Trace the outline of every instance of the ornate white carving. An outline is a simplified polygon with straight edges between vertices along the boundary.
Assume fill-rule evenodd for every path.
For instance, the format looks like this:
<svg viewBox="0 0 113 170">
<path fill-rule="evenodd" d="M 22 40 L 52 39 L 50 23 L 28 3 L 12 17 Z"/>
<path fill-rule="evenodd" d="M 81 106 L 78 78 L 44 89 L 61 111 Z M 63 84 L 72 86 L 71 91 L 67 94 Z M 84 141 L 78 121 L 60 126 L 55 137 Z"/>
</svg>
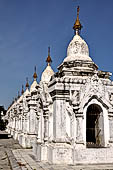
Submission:
<svg viewBox="0 0 113 170">
<path fill-rule="evenodd" d="M 73 114 L 73 107 L 69 105 L 71 104 L 67 103 L 66 104 L 66 109 L 70 116 L 74 115 Z"/>
<path fill-rule="evenodd" d="M 70 100 L 71 100 L 73 105 L 78 105 L 79 101 L 79 91 L 75 90 L 72 90 L 71 93 Z"/>
<path fill-rule="evenodd" d="M 88 78 L 86 82 L 85 86 L 83 85 L 80 91 L 81 96 L 80 94 L 80 100 L 85 100 L 83 99 L 89 97 L 89 98 L 94 95 L 99 96 L 97 97 L 102 98 L 105 94 L 105 88 L 102 82 L 97 75 L 96 73 L 94 76 Z"/>
<path fill-rule="evenodd" d="M 109 99 L 112 105 L 113 105 L 113 93 L 112 93 L 109 95 Z"/>
<path fill-rule="evenodd" d="M 24 112 L 28 112 L 28 104 L 25 96 L 23 99 L 23 108 Z"/>
</svg>

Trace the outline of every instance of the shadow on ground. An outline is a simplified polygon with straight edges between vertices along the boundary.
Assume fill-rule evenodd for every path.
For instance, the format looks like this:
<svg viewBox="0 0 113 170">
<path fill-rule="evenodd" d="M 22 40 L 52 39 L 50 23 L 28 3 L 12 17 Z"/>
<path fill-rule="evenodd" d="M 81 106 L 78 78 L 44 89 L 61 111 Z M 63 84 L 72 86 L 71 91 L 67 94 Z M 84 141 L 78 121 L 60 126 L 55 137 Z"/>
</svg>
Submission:
<svg viewBox="0 0 113 170">
<path fill-rule="evenodd" d="M 0 139 L 7 139 L 11 137 L 7 132 L 3 131 L 0 130 Z"/>
</svg>

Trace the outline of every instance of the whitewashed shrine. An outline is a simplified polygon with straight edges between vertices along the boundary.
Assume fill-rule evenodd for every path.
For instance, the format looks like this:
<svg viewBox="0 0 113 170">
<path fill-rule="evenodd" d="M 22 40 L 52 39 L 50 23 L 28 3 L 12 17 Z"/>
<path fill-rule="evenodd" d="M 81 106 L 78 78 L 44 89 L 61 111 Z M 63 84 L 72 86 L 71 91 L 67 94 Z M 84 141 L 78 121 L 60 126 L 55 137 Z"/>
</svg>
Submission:
<svg viewBox="0 0 113 170">
<path fill-rule="evenodd" d="M 19 140 L 19 142 L 23 147 L 28 148 L 32 147 L 38 161 L 46 161 L 52 163 L 58 164 L 97 163 L 113 163 L 113 81 L 110 80 L 111 73 L 98 70 L 98 66 L 93 62 L 89 54 L 88 44 L 80 37 L 80 31 L 82 27 L 79 20 L 79 6 L 77 9 L 77 18 L 73 28 L 75 32 L 75 34 L 67 49 L 67 56 L 58 68 L 58 72 L 54 73 L 50 65 L 51 61 L 50 50 L 48 54 L 47 61 L 48 65 L 42 74 L 41 80 L 39 84 L 37 82 L 36 68 L 33 76 L 34 78 L 32 85 L 29 87 L 27 80 L 26 87 L 25 93 L 22 89 L 22 95 L 16 99 L 8 109 L 7 112 L 8 123 L 7 130 L 15 139 Z"/>
</svg>

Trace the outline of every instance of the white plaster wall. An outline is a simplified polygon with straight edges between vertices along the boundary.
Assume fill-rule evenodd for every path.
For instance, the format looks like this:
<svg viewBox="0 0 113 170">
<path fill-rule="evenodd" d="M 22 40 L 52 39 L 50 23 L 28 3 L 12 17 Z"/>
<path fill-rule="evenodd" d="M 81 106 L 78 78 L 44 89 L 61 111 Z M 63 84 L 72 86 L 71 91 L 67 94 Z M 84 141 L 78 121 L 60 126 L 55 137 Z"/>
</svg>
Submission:
<svg viewBox="0 0 113 170">
<path fill-rule="evenodd" d="M 66 132 L 69 137 L 71 136 L 71 127 L 70 120 L 70 116 L 68 112 L 66 112 Z"/>
<path fill-rule="evenodd" d="M 64 139 L 66 134 L 66 109 L 65 100 L 60 100 L 58 99 L 54 101 L 53 108 L 54 112 L 53 113 L 53 129 L 54 139 Z"/>
<path fill-rule="evenodd" d="M 43 113 L 42 111 L 41 117 L 40 128 L 41 126 L 40 131 L 41 142 L 43 142 L 44 138 L 44 120 Z"/>
<path fill-rule="evenodd" d="M 32 110 L 31 108 L 30 113 L 30 125 L 29 123 L 30 127 L 30 133 L 36 134 L 35 133 L 35 127 L 36 119 L 36 115 L 33 108 Z"/>
<path fill-rule="evenodd" d="M 72 135 L 74 139 L 74 145 L 76 141 L 76 130 L 77 132 L 76 127 L 76 118 L 74 114 L 73 117 L 73 125 L 72 129 L 73 127 L 73 131 Z"/>
<path fill-rule="evenodd" d="M 53 105 L 50 105 L 49 108 L 50 112 L 49 117 L 49 126 L 48 124 L 49 128 L 48 126 L 49 130 L 49 139 L 50 141 L 53 140 Z"/>
</svg>

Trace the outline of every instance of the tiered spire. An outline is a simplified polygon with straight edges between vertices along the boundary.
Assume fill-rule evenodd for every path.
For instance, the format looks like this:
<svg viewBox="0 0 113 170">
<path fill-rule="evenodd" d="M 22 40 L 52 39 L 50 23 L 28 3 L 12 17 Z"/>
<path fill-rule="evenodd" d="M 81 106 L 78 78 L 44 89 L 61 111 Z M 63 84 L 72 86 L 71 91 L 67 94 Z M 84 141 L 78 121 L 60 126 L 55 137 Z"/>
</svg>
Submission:
<svg viewBox="0 0 113 170">
<path fill-rule="evenodd" d="M 81 30 L 82 26 L 79 19 L 79 13 L 80 9 L 78 5 L 77 10 L 77 17 L 74 25 L 73 28 L 77 36 L 78 34 L 79 36 L 79 31 Z"/>
<path fill-rule="evenodd" d="M 29 88 L 28 77 L 26 79 L 26 89 L 28 89 Z"/>
<path fill-rule="evenodd" d="M 34 74 L 33 77 L 35 81 L 37 78 L 36 67 L 35 65 L 34 72 Z"/>
<path fill-rule="evenodd" d="M 50 54 L 50 47 L 48 47 L 48 56 L 46 60 L 46 61 L 48 64 L 49 66 L 52 61 Z"/>
</svg>

